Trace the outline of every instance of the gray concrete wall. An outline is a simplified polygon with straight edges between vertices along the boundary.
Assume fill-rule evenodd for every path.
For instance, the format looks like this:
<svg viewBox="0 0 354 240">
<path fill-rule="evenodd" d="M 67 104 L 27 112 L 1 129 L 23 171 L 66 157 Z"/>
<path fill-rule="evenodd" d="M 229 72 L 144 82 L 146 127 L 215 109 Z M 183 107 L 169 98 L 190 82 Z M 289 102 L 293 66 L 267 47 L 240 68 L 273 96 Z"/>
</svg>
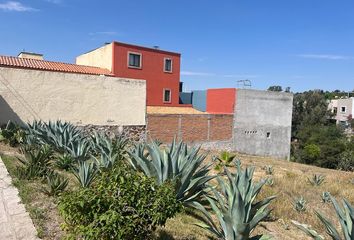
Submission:
<svg viewBox="0 0 354 240">
<path fill-rule="evenodd" d="M 125 79 L 113 77 L 45 71 L 0 67 L 0 124 L 12 120 L 18 122 L 27 122 L 36 119 L 40 119 L 46 121 L 59 119 L 71 122 L 78 125 L 107 125 L 118 126 L 145 125 L 146 103 L 146 84 L 144 80 Z"/>
<path fill-rule="evenodd" d="M 293 95 L 289 93 L 253 90 L 245 89 L 237 89 L 236 94 L 236 99 L 234 121 L 234 132 L 233 141 L 235 150 L 241 153 L 264 156 L 269 156 L 284 159 L 289 159 L 290 155 L 291 127 Z"/>
</svg>

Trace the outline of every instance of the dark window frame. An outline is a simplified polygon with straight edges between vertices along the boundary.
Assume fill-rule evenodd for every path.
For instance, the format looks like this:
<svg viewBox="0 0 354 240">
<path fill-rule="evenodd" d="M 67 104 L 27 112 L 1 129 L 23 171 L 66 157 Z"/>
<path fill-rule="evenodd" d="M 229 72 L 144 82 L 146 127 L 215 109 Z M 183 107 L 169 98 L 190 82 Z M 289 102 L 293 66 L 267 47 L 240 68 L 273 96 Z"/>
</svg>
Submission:
<svg viewBox="0 0 354 240">
<path fill-rule="evenodd" d="M 171 89 L 167 88 L 164 88 L 163 91 L 163 102 L 166 103 L 171 103 L 172 101 L 172 93 Z M 169 100 L 165 100 L 166 98 L 166 91 L 169 91 Z"/>
<path fill-rule="evenodd" d="M 173 62 L 172 58 L 165 57 L 164 60 L 164 72 L 168 73 L 172 73 L 173 71 Z M 166 65 L 167 61 L 170 61 L 170 70 L 166 69 L 167 65 L 167 63 Z"/>
<path fill-rule="evenodd" d="M 128 52 L 127 63 L 129 68 L 142 69 L 142 53 L 134 52 Z M 130 58 L 132 55 L 137 56 L 139 56 L 139 63 L 137 66 L 136 61 L 134 58 L 133 63 L 132 65 L 131 63 Z"/>
</svg>

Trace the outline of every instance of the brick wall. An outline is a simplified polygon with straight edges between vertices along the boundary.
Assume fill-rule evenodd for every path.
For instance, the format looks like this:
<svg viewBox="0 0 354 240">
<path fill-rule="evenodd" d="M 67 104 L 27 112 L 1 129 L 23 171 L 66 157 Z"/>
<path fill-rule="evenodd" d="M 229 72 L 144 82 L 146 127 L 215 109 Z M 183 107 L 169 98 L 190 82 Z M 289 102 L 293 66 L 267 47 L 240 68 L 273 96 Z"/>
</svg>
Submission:
<svg viewBox="0 0 354 240">
<path fill-rule="evenodd" d="M 147 129 L 148 137 L 154 139 L 158 139 L 163 142 L 171 142 L 175 135 L 176 136 L 184 141 L 189 142 L 223 141 L 232 139 L 233 123 L 233 115 L 229 114 L 147 114 Z"/>
</svg>

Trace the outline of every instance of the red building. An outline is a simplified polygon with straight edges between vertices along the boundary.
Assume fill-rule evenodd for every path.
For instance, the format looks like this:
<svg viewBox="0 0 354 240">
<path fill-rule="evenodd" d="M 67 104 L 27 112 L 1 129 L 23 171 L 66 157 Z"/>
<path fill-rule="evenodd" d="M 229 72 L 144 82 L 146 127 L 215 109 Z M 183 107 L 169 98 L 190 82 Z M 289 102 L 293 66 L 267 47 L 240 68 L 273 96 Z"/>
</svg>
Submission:
<svg viewBox="0 0 354 240">
<path fill-rule="evenodd" d="M 219 114 L 230 114 L 234 113 L 235 107 L 236 93 L 236 89 L 234 88 L 221 88 L 219 89 L 209 89 L 207 90 L 206 99 L 206 110 L 208 113 Z"/>
<path fill-rule="evenodd" d="M 82 65 L 95 66 L 109 69 L 115 77 L 142 79 L 146 80 L 147 86 L 147 106 L 179 106 L 179 100 L 180 66 L 180 54 L 178 53 L 161 50 L 157 48 L 150 48 L 117 42 L 113 42 L 102 47 L 89 52 L 77 57 L 76 63 Z"/>
</svg>

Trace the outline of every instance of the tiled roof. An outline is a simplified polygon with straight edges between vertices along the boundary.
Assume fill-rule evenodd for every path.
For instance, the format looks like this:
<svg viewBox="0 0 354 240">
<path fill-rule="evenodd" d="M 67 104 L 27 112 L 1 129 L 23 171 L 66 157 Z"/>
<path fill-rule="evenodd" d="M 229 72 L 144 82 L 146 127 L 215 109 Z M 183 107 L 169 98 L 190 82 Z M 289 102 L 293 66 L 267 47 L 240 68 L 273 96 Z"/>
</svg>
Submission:
<svg viewBox="0 0 354 240">
<path fill-rule="evenodd" d="M 86 74 L 95 75 L 104 75 L 113 76 L 113 74 L 107 69 L 97 67 L 87 66 L 72 64 L 57 62 L 48 61 L 33 59 L 21 58 L 17 57 L 5 56 L 0 56 L 0 66 L 19 68 L 33 69 L 37 70 L 52 71 L 72 73 Z"/>
</svg>

